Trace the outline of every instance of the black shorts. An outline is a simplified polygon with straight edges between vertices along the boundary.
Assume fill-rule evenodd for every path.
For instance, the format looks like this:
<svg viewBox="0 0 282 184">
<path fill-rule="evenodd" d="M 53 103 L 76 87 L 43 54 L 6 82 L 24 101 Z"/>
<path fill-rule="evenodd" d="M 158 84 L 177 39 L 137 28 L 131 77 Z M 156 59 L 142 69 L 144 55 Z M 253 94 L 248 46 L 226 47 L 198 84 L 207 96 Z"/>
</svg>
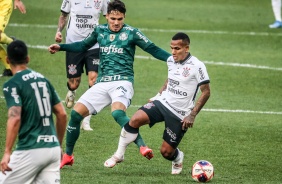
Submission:
<svg viewBox="0 0 282 184">
<path fill-rule="evenodd" d="M 66 52 L 66 68 L 67 78 L 71 78 L 80 77 L 84 72 L 84 68 L 85 66 L 86 74 L 87 75 L 89 71 L 93 71 L 98 72 L 99 58 L 99 48 L 96 49 L 91 50 L 84 52 L 77 53 L 71 52 Z"/>
<path fill-rule="evenodd" d="M 181 119 L 175 115 L 168 109 L 160 102 L 160 101 L 156 100 L 155 101 L 148 103 L 140 108 L 140 110 L 143 110 L 148 116 L 150 120 L 150 122 L 149 126 L 151 127 L 156 123 L 164 121 L 165 123 L 165 129 L 163 134 L 163 138 L 168 144 L 174 148 L 177 148 L 187 130 L 182 130 L 182 126 Z"/>
</svg>

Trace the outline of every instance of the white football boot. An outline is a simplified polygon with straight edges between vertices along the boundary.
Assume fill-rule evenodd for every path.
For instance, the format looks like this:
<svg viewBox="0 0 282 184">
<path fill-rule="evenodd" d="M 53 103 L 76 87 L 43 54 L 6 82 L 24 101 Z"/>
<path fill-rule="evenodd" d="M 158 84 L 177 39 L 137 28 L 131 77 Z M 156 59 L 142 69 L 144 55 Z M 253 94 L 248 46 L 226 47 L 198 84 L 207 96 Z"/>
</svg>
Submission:
<svg viewBox="0 0 282 184">
<path fill-rule="evenodd" d="M 177 157 L 173 162 L 172 160 L 172 173 L 170 174 L 180 174 L 182 170 L 183 165 L 184 153 L 181 151 L 179 151 L 179 153 Z"/>
<path fill-rule="evenodd" d="M 67 108 L 72 108 L 74 106 L 75 98 L 76 90 L 72 91 L 69 90 L 67 94 L 65 99 L 65 103 Z"/>
</svg>

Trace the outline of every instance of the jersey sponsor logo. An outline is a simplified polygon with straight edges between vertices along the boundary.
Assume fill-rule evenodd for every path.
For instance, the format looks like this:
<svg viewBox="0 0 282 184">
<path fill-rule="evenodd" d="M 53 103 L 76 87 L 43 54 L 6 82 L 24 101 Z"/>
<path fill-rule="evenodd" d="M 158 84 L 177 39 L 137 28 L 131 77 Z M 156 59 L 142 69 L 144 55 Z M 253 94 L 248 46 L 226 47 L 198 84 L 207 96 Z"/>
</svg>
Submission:
<svg viewBox="0 0 282 184">
<path fill-rule="evenodd" d="M 175 88 L 168 87 L 168 91 L 174 94 L 181 96 L 187 96 L 187 92 L 184 91 L 184 92 L 178 89 L 173 89 Z"/>
<path fill-rule="evenodd" d="M 183 73 L 181 74 L 185 77 L 187 77 L 191 74 L 189 72 L 190 68 L 189 67 L 185 67 L 184 69 L 183 67 Z"/>
<path fill-rule="evenodd" d="M 58 140 L 56 136 L 54 135 L 39 135 L 37 139 L 37 142 L 42 142 L 40 141 L 47 142 L 58 142 Z"/>
<path fill-rule="evenodd" d="M 202 72 L 202 68 L 198 68 L 200 69 L 198 70 L 200 75 L 200 80 L 206 79 L 205 78 L 205 76 L 203 70 Z"/>
<path fill-rule="evenodd" d="M 113 53 L 123 54 L 123 48 L 117 48 L 116 45 L 111 45 L 108 47 L 100 47 L 100 52 L 108 54 Z"/>
<path fill-rule="evenodd" d="M 143 35 L 139 32 L 136 32 L 136 33 L 139 37 L 141 39 L 145 42 L 148 43 L 149 40 Z"/>
<path fill-rule="evenodd" d="M 110 39 L 109 37 L 110 41 L 113 41 L 115 39 L 115 35 L 114 34 L 110 34 Z"/>
<path fill-rule="evenodd" d="M 22 76 L 22 78 L 25 82 L 26 81 L 30 79 L 44 78 L 45 77 L 41 74 L 33 71 L 29 73 Z"/>
<path fill-rule="evenodd" d="M 69 70 L 68 71 L 69 74 L 73 75 L 77 73 L 77 68 L 76 70 L 77 65 L 74 65 L 72 64 L 68 66 Z"/>
<path fill-rule="evenodd" d="M 94 29 L 96 25 L 97 24 L 88 23 L 89 18 L 90 20 L 94 17 L 91 15 L 76 15 L 76 27 L 79 28 L 89 28 Z"/>
<path fill-rule="evenodd" d="M 119 37 L 120 40 L 123 41 L 127 40 L 128 37 L 127 33 L 124 32 L 120 34 Z"/>
<path fill-rule="evenodd" d="M 80 2 L 77 3 L 76 1 L 75 4 L 76 5 L 80 4 Z"/>
<path fill-rule="evenodd" d="M 116 75 L 112 76 L 103 76 L 100 81 L 108 82 L 113 81 L 120 80 L 121 79 L 121 75 Z"/>
<path fill-rule="evenodd" d="M 179 81 L 174 80 L 169 78 L 168 81 L 169 85 L 173 87 L 177 87 L 175 86 L 179 85 Z"/>
</svg>

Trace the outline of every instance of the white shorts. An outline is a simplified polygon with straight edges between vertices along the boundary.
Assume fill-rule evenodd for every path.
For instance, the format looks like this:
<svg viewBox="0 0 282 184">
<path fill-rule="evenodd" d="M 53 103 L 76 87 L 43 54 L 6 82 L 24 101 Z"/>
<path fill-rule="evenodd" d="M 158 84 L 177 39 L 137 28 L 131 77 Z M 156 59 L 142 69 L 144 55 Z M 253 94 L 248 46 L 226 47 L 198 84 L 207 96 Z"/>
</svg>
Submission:
<svg viewBox="0 0 282 184">
<path fill-rule="evenodd" d="M 89 110 L 89 114 L 96 114 L 102 110 L 105 107 L 115 102 L 120 102 L 122 103 L 127 107 L 125 108 L 129 107 L 132 98 L 134 94 L 134 91 L 132 83 L 128 81 L 113 81 L 111 82 L 101 82 L 94 85 L 90 88 L 79 98 L 78 102 L 79 102 L 85 105 L 88 109 Z"/>
<path fill-rule="evenodd" d="M 59 146 L 58 147 L 48 148 L 43 148 L 33 149 L 21 151 L 14 151 L 10 157 L 10 161 L 8 165 L 13 171 L 7 171 L 5 176 L 1 171 L 0 176 L 0 184 L 15 184 L 19 183 L 24 184 L 40 184 L 45 183 L 60 184 L 60 170 L 59 165 L 60 167 L 61 150 Z"/>
</svg>

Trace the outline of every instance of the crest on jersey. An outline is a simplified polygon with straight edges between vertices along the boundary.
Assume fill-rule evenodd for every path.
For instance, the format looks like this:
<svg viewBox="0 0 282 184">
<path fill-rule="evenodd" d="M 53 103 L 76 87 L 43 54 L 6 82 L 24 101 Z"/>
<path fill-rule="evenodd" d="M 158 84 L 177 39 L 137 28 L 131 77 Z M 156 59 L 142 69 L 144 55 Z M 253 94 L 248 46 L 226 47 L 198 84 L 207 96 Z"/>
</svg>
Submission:
<svg viewBox="0 0 282 184">
<path fill-rule="evenodd" d="M 101 4 L 101 0 L 94 0 L 94 6 L 96 9 L 100 9 Z"/>
<path fill-rule="evenodd" d="M 113 41 L 115 39 L 115 35 L 114 34 L 110 34 L 110 41 Z"/>
<path fill-rule="evenodd" d="M 127 33 L 124 32 L 119 35 L 119 39 L 122 41 L 126 40 L 128 37 Z"/>
<path fill-rule="evenodd" d="M 143 106 L 143 107 L 147 109 L 151 109 L 151 107 L 156 106 L 151 102 L 148 103 Z"/>
<path fill-rule="evenodd" d="M 189 67 L 185 67 L 184 69 L 183 67 L 183 73 L 181 74 L 185 77 L 187 77 L 191 74 L 189 72 L 190 68 Z"/>
<path fill-rule="evenodd" d="M 68 71 L 69 74 L 73 75 L 77 73 L 77 69 L 76 68 L 77 66 L 72 64 L 68 66 L 69 70 Z"/>
</svg>

